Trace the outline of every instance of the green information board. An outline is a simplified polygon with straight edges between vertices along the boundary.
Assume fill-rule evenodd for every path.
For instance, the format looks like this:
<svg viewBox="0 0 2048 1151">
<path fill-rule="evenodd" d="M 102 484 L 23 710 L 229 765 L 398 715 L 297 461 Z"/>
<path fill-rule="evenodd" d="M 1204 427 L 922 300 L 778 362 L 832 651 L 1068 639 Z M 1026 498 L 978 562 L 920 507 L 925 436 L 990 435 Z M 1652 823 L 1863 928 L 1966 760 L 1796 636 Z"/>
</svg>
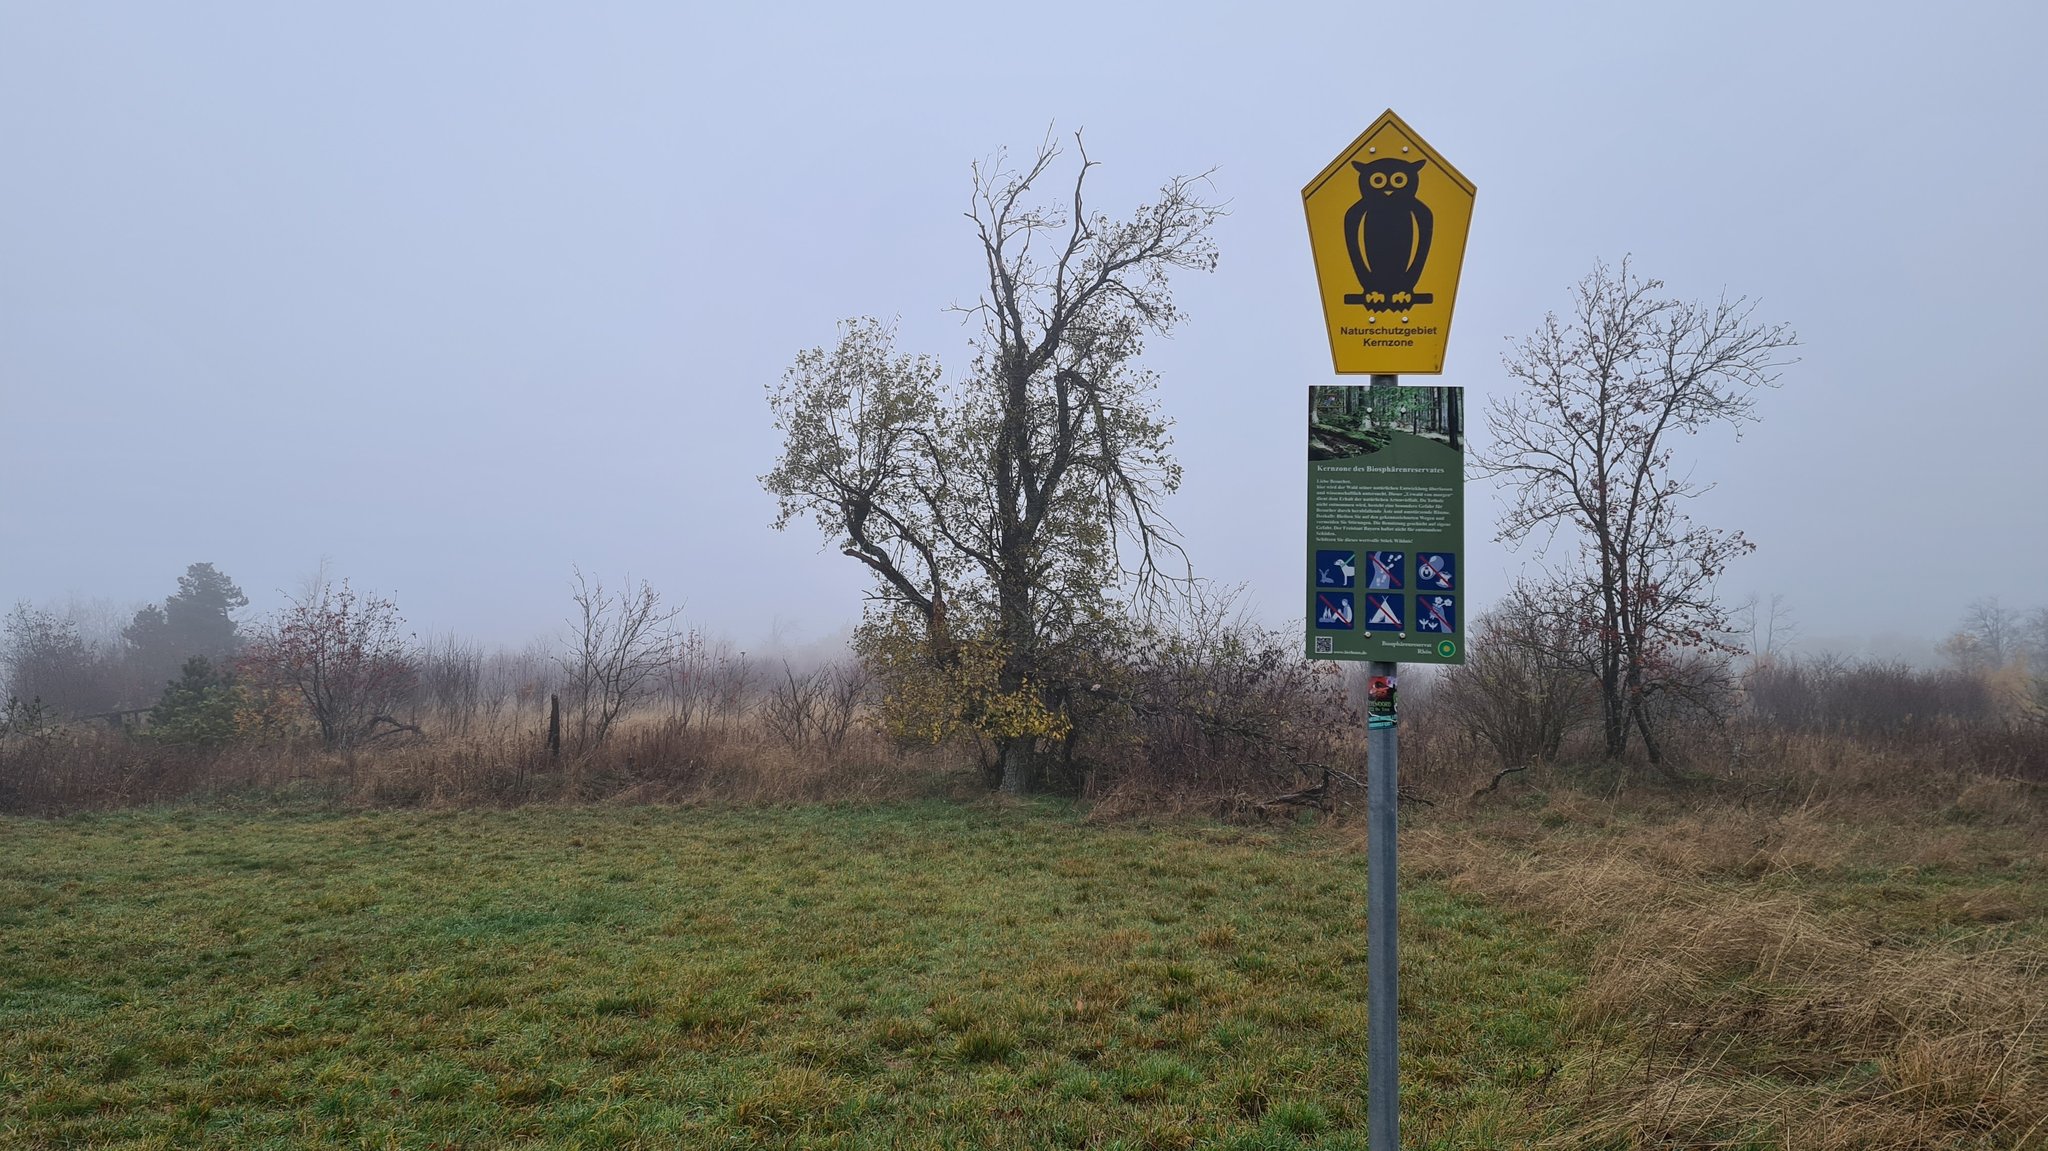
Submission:
<svg viewBox="0 0 2048 1151">
<path fill-rule="evenodd" d="M 1463 664 L 1465 619 L 1463 493 L 1464 417 L 1461 387 L 1403 387 L 1387 379 L 1368 385 L 1311 386 L 1308 416 L 1307 654 L 1312 658 L 1446 664 Z"/>
</svg>

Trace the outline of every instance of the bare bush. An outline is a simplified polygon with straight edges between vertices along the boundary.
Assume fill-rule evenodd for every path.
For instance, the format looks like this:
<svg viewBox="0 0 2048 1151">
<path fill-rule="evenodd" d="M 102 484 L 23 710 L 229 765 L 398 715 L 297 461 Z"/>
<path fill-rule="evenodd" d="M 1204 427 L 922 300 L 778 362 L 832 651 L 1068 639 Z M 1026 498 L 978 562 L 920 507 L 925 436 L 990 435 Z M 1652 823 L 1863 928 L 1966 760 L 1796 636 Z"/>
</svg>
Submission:
<svg viewBox="0 0 2048 1151">
<path fill-rule="evenodd" d="M 676 638 L 671 661 L 655 690 L 669 717 L 687 726 L 707 726 L 715 723 L 728 732 L 747 717 L 761 681 L 760 669 L 750 661 L 748 654 L 725 639 L 713 639 L 694 629 Z"/>
<path fill-rule="evenodd" d="M 1748 673 L 1745 685 L 1749 716 L 1759 723 L 1802 731 L 1894 738 L 1911 731 L 1962 727 L 1993 723 L 1997 718 L 1996 700 L 1983 678 L 1953 670 L 1924 670 L 1896 661 L 1855 661 L 1825 655 L 1808 659 L 1783 658 L 1759 664 Z"/>
<path fill-rule="evenodd" d="M 1304 764 L 1355 766 L 1351 737 L 1357 722 L 1337 666 L 1302 660 L 1297 635 L 1262 629 L 1234 609 L 1233 598 L 1196 589 L 1173 616 L 1160 615 L 1139 628 L 1135 651 L 1097 666 L 1106 679 L 1069 704 L 1076 717 L 1075 735 L 1066 742 L 1068 767 L 1084 795 L 1101 795 L 1115 789 L 1164 797 L 1263 795 L 1298 785 Z"/>
<path fill-rule="evenodd" d="M 118 651 L 104 641 L 86 634 L 75 611 L 59 612 L 18 602 L 5 618 L 4 643 L 0 643 L 0 673 L 4 673 L 5 691 L 26 701 L 39 700 L 54 713 L 73 717 L 110 711 L 123 705 L 126 685 Z"/>
<path fill-rule="evenodd" d="M 838 755 L 855 723 L 870 702 L 874 682 L 872 672 L 859 660 L 845 660 L 799 674 L 784 660 L 780 679 L 770 680 L 760 718 L 774 736 L 794 752 L 814 748 L 829 758 Z"/>
<path fill-rule="evenodd" d="M 266 623 L 245 651 L 241 666 L 246 678 L 259 685 L 283 688 L 297 695 L 316 724 L 324 747 L 347 750 L 400 731 L 419 732 L 417 725 L 398 719 L 400 707 L 410 699 L 419 679 L 415 653 L 393 600 L 357 595 L 346 579 L 337 586 L 322 578 Z"/>
<path fill-rule="evenodd" d="M 708 720 L 708 702 L 712 642 L 694 627 L 679 637 L 674 649 L 674 658 L 662 679 L 659 689 L 661 701 L 668 716 L 686 725 L 701 724 Z"/>
<path fill-rule="evenodd" d="M 559 690 L 560 663 L 558 650 L 552 643 L 537 641 L 517 650 L 501 649 L 486 658 L 482 674 L 481 695 L 486 716 L 494 722 L 508 707 L 522 714 L 532 714 L 545 707 L 549 695 Z"/>
<path fill-rule="evenodd" d="M 485 657 L 481 647 L 449 635 L 430 640 L 422 649 L 419 659 L 418 704 L 432 717 L 437 731 L 452 734 L 466 733 L 477 719 L 484 714 L 484 677 Z"/>
<path fill-rule="evenodd" d="M 1718 743 L 1725 734 L 1725 725 L 1742 707 L 1741 680 L 1733 647 L 1674 648 L 1659 654 L 1655 662 L 1656 674 L 1645 685 L 1642 708 L 1656 730 L 1665 733 L 1665 749 L 1674 763 L 1686 762 L 1687 757 L 1679 754 L 1681 744 Z"/>
<path fill-rule="evenodd" d="M 857 722 L 873 703 L 875 684 L 871 671 L 860 660 L 846 659 L 830 665 L 821 699 L 817 728 L 819 737 L 829 755 L 837 756 L 844 747 Z"/>
<path fill-rule="evenodd" d="M 733 649 L 729 644 L 720 644 L 718 653 L 708 666 L 708 676 L 705 682 L 706 699 L 722 730 L 731 730 L 745 715 L 759 679 L 759 669 L 750 662 L 746 651 Z"/>
<path fill-rule="evenodd" d="M 818 668 L 799 676 L 784 659 L 781 678 L 771 681 L 762 715 L 764 722 L 777 739 L 794 751 L 803 751 L 816 733 L 819 705 L 825 688 L 825 670 Z"/>
<path fill-rule="evenodd" d="M 1490 749 L 1503 767 L 1556 760 L 1567 737 L 1589 723 L 1599 712 L 1598 682 L 1589 672 L 1579 627 L 1545 608 L 1540 593 L 1524 584 L 1500 605 L 1476 618 L 1465 664 L 1445 669 L 1440 685 L 1444 718 L 1448 723 Z"/>
<path fill-rule="evenodd" d="M 630 584 L 615 593 L 607 591 L 601 581 L 589 582 L 579 569 L 574 572 L 576 615 L 570 619 L 570 648 L 561 661 L 576 714 L 576 743 L 579 751 L 601 745 L 623 711 L 657 687 L 673 662 L 676 643 L 673 626 L 681 608 L 663 607 L 660 595 L 644 580 L 634 592 Z"/>
</svg>

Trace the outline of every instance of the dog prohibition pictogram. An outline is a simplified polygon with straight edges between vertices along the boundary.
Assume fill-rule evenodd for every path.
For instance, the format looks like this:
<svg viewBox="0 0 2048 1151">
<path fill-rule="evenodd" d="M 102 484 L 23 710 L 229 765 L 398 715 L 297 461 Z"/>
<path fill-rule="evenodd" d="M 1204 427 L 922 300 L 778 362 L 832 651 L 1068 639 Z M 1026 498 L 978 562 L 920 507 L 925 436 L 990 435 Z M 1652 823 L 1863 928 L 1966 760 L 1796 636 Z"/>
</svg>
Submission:
<svg viewBox="0 0 2048 1151">
<path fill-rule="evenodd" d="M 1356 553 L 1352 551 L 1320 550 L 1316 554 L 1316 582 L 1319 587 L 1350 587 L 1354 585 L 1356 573 Z"/>
</svg>

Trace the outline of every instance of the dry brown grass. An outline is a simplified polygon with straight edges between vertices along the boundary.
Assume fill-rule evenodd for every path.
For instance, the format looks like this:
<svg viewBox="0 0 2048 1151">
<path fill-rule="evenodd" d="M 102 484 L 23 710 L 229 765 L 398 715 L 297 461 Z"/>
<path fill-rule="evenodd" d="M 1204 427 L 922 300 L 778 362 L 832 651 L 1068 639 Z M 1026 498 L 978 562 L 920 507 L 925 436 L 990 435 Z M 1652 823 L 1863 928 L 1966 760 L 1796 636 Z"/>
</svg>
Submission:
<svg viewBox="0 0 2048 1151">
<path fill-rule="evenodd" d="M 830 753 L 789 747 L 749 715 L 723 723 L 680 723 L 664 715 L 627 716 L 600 747 L 549 755 L 539 730 L 528 724 L 469 724 L 458 734 L 405 735 L 350 752 L 327 751 L 302 740 L 240 745 L 214 750 L 165 746 L 97 727 L 67 727 L 31 744 L 18 741 L 0 749 L 0 811 L 47 814 L 213 798 L 301 801 L 372 807 L 465 807 L 552 803 L 652 802 L 753 804 L 890 800 L 948 794 L 966 779 L 952 751 L 905 749 L 869 730 L 856 731 Z"/>
<path fill-rule="evenodd" d="M 2007 1148 L 2048 1146 L 2048 829 L 2038 785 L 1948 777 L 1945 804 L 1808 804 L 1768 813 L 1727 800 L 1678 806 L 1667 796 L 1621 803 L 1568 790 L 1507 792 L 1491 805 L 1403 833 L 1406 873 L 1531 911 L 1564 932 L 1590 940 L 1589 976 L 1573 1007 L 1574 1065 L 1561 1069 L 1551 1102 L 1568 1116 L 1559 1146 L 1865 1148 Z"/>
</svg>

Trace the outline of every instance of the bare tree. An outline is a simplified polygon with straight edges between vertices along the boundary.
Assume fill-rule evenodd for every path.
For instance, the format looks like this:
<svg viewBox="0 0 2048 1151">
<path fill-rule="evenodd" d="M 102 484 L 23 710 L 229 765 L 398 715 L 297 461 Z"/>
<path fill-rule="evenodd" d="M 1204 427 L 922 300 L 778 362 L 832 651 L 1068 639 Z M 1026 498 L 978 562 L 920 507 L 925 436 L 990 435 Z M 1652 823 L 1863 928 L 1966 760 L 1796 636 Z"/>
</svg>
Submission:
<svg viewBox="0 0 2048 1151">
<path fill-rule="evenodd" d="M 571 618 L 569 651 L 560 660 L 576 710 L 576 737 L 579 750 L 601 745 L 623 710 L 659 685 L 674 659 L 675 639 L 673 625 L 682 609 L 662 606 L 660 595 L 645 580 L 632 592 L 630 578 L 618 592 L 608 591 L 600 581 L 589 581 L 578 568 L 574 572 L 576 615 Z"/>
<path fill-rule="evenodd" d="M 948 390 L 934 360 L 894 355 L 890 330 L 871 320 L 847 322 L 836 348 L 805 351 L 769 394 L 785 450 L 763 484 L 780 499 L 779 527 L 806 515 L 876 577 L 876 599 L 921 623 L 935 662 L 947 662 L 957 640 L 970 637 L 1000 648 L 999 692 L 1030 704 L 1007 713 L 1051 714 L 1060 643 L 1109 616 L 1104 595 L 1129 581 L 1142 591 L 1168 576 L 1160 562 L 1179 550 L 1157 503 L 1179 483 L 1165 423 L 1153 410 L 1153 377 L 1135 365 L 1145 337 L 1169 330 L 1180 318 L 1167 284 L 1170 272 L 1213 269 L 1217 257 L 1208 233 L 1222 210 L 1202 198 L 1203 178 L 1176 178 L 1126 220 L 1090 212 L 1084 199 L 1093 162 L 1075 136 L 1079 164 L 1068 193 L 1046 204 L 1038 189 L 1062 153 L 1050 136 L 1020 169 L 999 158 L 974 170 L 970 211 L 987 278 L 982 296 L 966 313 L 980 321 L 977 359 L 966 382 Z M 993 730 L 1004 791 L 1031 788 L 1038 745 L 1058 723 Z"/>
<path fill-rule="evenodd" d="M 1796 641 L 1800 629 L 1795 614 L 1785 596 L 1775 592 L 1766 599 L 1756 593 L 1752 593 L 1735 606 L 1730 615 L 1730 625 L 1736 635 L 1744 638 L 1746 650 L 1753 666 L 1770 663 Z"/>
<path fill-rule="evenodd" d="M 296 692 L 317 724 L 324 746 L 345 751 L 400 731 L 418 732 L 417 726 L 397 718 L 399 707 L 410 698 L 418 680 L 415 652 L 393 600 L 356 594 L 347 579 L 335 586 L 322 574 L 264 625 L 243 653 L 242 664 L 254 677 Z"/>
<path fill-rule="evenodd" d="M 2028 624 L 2021 612 L 2004 606 L 1995 595 L 1974 600 L 1966 606 L 1961 630 L 1943 644 L 1944 651 L 1960 671 L 1971 672 L 2000 669 L 2027 659 Z"/>
<path fill-rule="evenodd" d="M 1568 315 L 1549 314 L 1536 333 L 1517 342 L 1503 362 L 1519 387 L 1489 404 L 1489 442 L 1475 455 L 1479 474 L 1505 481 L 1511 501 L 1499 528 L 1504 541 L 1563 531 L 1575 537 L 1579 554 L 1563 571 L 1584 593 L 1584 622 L 1595 642 L 1605 751 L 1622 756 L 1635 728 L 1652 762 L 1662 762 L 1646 699 L 1661 688 L 1681 651 L 1727 646 L 1727 613 L 1716 598 L 1715 581 L 1730 561 L 1753 548 L 1741 533 L 1695 523 L 1684 512 L 1689 501 L 1709 488 L 1676 460 L 1676 440 L 1713 426 L 1739 427 L 1755 419 L 1756 389 L 1775 384 L 1797 337 L 1786 325 L 1758 323 L 1746 298 L 1690 302 L 1661 295 L 1662 281 L 1639 278 L 1625 259 L 1617 269 L 1600 264 L 1574 287 Z"/>
</svg>

